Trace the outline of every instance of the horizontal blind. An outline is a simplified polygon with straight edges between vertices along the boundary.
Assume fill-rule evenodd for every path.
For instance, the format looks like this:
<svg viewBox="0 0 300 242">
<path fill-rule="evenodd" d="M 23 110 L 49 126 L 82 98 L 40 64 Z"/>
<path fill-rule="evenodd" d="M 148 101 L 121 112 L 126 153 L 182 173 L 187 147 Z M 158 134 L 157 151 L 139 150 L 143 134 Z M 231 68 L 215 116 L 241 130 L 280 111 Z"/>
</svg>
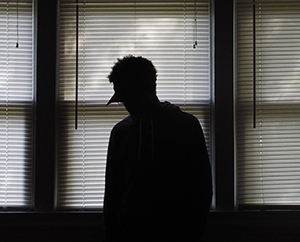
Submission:
<svg viewBox="0 0 300 242">
<path fill-rule="evenodd" d="M 2 209 L 23 208 L 32 208 L 32 157 L 33 129 L 32 125 L 33 105 L 33 23 L 32 0 L 9 0 L 0 2 L 0 205 Z"/>
<path fill-rule="evenodd" d="M 59 110 L 58 155 L 58 196 L 57 203 L 59 209 L 76 209 L 101 208 L 103 202 L 106 154 L 110 131 L 115 124 L 127 115 L 125 108 L 114 103 L 107 107 L 105 105 L 113 93 L 112 84 L 106 79 L 117 58 L 130 54 L 142 56 L 152 60 L 158 71 L 157 91 L 159 98 L 163 101 L 167 100 L 181 106 L 184 110 L 194 113 L 202 123 L 208 144 L 209 144 L 210 120 L 210 10 L 209 1 L 189 1 L 79 1 L 79 59 L 78 72 L 79 78 L 78 113 L 78 129 L 75 131 L 75 101 L 76 49 L 76 6 L 75 1 L 60 0 L 59 62 Z M 199 44 L 193 48 L 195 38 Z M 197 13 L 195 22 L 195 9 Z"/>
<path fill-rule="evenodd" d="M 244 1 L 237 0 L 236 5 L 236 106 L 236 142 L 237 150 L 236 154 L 238 187 L 237 194 L 238 205 L 300 205 L 300 199 L 300 80 L 300 20 L 299 16 L 300 10 L 300 1 L 286 1 L 256 0 L 255 15 L 255 42 L 253 42 L 253 1 Z M 253 95 L 256 91 L 256 128 L 253 128 L 254 102 Z M 253 63 L 255 63 L 256 77 L 256 85 L 253 89 Z M 256 58 L 253 62 L 254 53 L 253 43 L 255 43 L 256 51 Z"/>
</svg>

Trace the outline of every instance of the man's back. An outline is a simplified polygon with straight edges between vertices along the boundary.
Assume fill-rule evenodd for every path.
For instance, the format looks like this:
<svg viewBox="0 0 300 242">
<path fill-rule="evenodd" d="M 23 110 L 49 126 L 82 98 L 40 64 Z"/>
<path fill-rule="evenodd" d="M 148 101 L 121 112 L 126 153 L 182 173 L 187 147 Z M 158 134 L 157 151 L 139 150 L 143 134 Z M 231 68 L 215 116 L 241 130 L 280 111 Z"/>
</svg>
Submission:
<svg viewBox="0 0 300 242">
<path fill-rule="evenodd" d="M 202 130 L 198 120 L 193 116 L 183 112 L 173 105 L 165 102 L 160 110 L 155 115 L 143 119 L 130 116 L 116 125 L 112 131 L 109 148 L 106 186 L 112 191 L 105 195 L 106 203 L 115 205 L 111 207 L 105 207 L 105 215 L 109 221 L 109 216 L 116 218 L 113 228 L 118 230 L 120 241 L 197 241 L 205 224 L 211 201 L 212 192 L 211 183 L 211 174 L 208 155 Z M 111 232 L 109 226 L 110 222 L 108 222 L 107 233 Z"/>
</svg>

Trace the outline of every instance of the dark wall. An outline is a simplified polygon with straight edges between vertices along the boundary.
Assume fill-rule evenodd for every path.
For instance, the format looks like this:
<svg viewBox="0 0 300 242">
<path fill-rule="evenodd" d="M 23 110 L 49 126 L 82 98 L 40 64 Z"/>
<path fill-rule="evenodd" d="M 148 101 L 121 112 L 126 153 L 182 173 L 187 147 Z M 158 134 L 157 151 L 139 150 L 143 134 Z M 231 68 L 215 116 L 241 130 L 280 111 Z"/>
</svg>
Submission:
<svg viewBox="0 0 300 242">
<path fill-rule="evenodd" d="M 3 213 L 0 217 L 0 242 L 17 242 L 21 241 L 40 242 L 65 242 L 69 241 L 76 242 L 100 242 L 103 234 L 102 229 L 102 213 L 79 213 Z M 258 212 L 211 212 L 207 227 L 202 237 L 202 242 L 290 242 L 296 242 L 300 241 L 300 225 L 299 220 L 300 216 L 300 212 Z"/>
<path fill-rule="evenodd" d="M 300 241 L 300 225 L 299 220 L 300 216 L 300 212 L 289 212 L 275 211 L 271 212 L 253 211 L 251 212 L 212 212 L 205 232 L 203 236 L 203 242 L 276 242 L 296 242 Z"/>
<path fill-rule="evenodd" d="M 233 0 L 215 0 L 214 18 L 215 32 L 214 44 L 215 62 L 214 68 L 215 72 L 215 82 L 214 89 L 215 93 L 214 114 L 215 114 L 214 119 L 215 130 L 214 134 L 215 148 L 215 163 L 214 167 L 215 171 L 215 189 L 214 193 L 216 197 L 216 205 L 217 209 L 226 210 L 234 210 L 234 135 L 233 94 Z"/>
<path fill-rule="evenodd" d="M 100 242 L 102 238 L 102 213 L 4 213 L 0 215 L 0 242 L 17 242 L 21 241 L 40 242 L 96 242 Z"/>
</svg>

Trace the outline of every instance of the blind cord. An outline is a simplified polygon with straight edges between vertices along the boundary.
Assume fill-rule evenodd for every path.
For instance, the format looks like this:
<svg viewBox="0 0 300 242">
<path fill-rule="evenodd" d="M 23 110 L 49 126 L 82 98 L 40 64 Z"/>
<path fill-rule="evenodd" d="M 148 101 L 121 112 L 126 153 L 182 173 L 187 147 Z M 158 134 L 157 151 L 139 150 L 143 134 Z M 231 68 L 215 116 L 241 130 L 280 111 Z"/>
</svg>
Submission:
<svg viewBox="0 0 300 242">
<path fill-rule="evenodd" d="M 9 137 L 7 136 L 9 136 L 8 131 L 9 133 L 9 107 L 8 103 L 9 95 L 9 57 L 8 59 L 9 53 L 9 6 L 7 1 L 6 18 L 6 67 L 6 81 L 7 79 L 6 86 L 6 102 L 5 113 L 6 117 L 5 126 L 5 171 L 4 180 L 5 178 L 4 184 L 5 182 L 4 189 L 5 189 L 4 196 L 4 204 L 3 206 L 4 210 L 7 206 L 8 198 L 8 170 L 9 164 L 8 166 L 9 158 L 8 152 L 9 146 L 8 141 Z"/>
<path fill-rule="evenodd" d="M 256 4 L 255 0 L 253 0 L 253 127 L 255 130 L 256 126 Z"/>
<path fill-rule="evenodd" d="M 195 49 L 198 43 L 197 42 L 197 11 L 196 4 L 196 0 L 194 2 L 194 41 L 193 48 Z"/>
<path fill-rule="evenodd" d="M 17 10 L 16 14 L 17 20 L 16 29 L 17 33 L 16 48 L 19 48 L 19 1 L 17 0 Z"/>
<path fill-rule="evenodd" d="M 79 54 L 79 45 L 78 47 L 79 39 L 79 9 L 78 0 L 76 0 L 76 62 L 75 66 L 76 70 L 75 83 L 75 128 L 77 131 L 78 125 L 78 75 L 79 69 L 78 71 L 79 62 L 78 64 Z"/>
</svg>

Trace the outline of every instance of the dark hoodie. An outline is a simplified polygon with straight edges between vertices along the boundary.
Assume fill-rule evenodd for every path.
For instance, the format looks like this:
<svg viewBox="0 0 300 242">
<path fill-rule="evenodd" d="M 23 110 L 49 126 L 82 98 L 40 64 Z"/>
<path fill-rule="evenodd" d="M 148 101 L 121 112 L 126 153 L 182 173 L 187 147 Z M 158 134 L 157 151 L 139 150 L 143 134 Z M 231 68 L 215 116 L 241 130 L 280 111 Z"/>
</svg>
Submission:
<svg viewBox="0 0 300 242">
<path fill-rule="evenodd" d="M 106 178 L 104 208 L 104 229 L 106 242 L 149 241 L 198 241 L 206 221 L 211 202 L 212 195 L 211 170 L 203 133 L 199 122 L 193 115 L 183 112 L 175 105 L 165 102 L 159 111 L 150 118 L 141 119 L 129 116 L 117 124 L 112 130 L 109 143 L 106 172 Z"/>
</svg>

